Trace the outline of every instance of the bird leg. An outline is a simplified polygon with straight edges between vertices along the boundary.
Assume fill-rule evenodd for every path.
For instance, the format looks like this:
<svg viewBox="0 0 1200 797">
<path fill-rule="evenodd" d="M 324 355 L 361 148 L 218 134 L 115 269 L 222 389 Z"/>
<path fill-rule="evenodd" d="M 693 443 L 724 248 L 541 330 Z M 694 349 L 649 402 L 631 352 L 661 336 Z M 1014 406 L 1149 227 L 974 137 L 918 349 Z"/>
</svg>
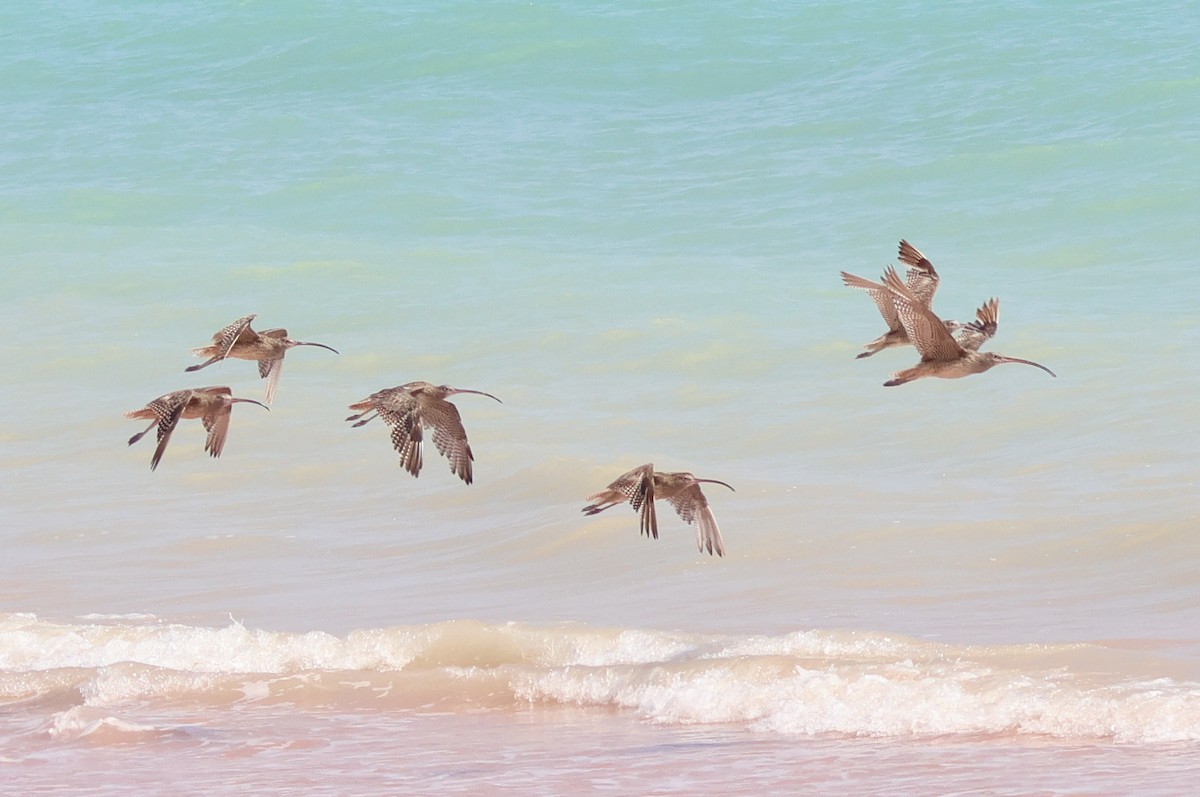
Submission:
<svg viewBox="0 0 1200 797">
<path fill-rule="evenodd" d="M 618 498 L 613 501 L 599 501 L 593 504 L 589 504 L 581 510 L 584 515 L 594 515 L 607 509 L 611 509 L 617 505 L 625 503 L 624 498 Z"/>
<path fill-rule="evenodd" d="M 139 441 L 143 436 L 158 425 L 158 421 L 154 420 L 145 430 L 134 435 L 129 439 L 128 444 L 132 445 Z"/>
<path fill-rule="evenodd" d="M 887 344 L 887 336 L 885 335 L 863 346 L 866 350 L 856 355 L 856 359 L 860 359 L 869 357 L 888 347 Z"/>
<path fill-rule="evenodd" d="M 185 372 L 194 372 L 206 367 L 222 359 L 220 356 L 215 356 L 202 363 L 191 366 L 185 368 Z"/>
<path fill-rule="evenodd" d="M 358 421 L 352 425 L 352 428 L 357 428 L 369 422 L 378 416 L 378 412 L 369 409 L 362 412 L 348 416 L 345 420 L 348 421 Z"/>
</svg>

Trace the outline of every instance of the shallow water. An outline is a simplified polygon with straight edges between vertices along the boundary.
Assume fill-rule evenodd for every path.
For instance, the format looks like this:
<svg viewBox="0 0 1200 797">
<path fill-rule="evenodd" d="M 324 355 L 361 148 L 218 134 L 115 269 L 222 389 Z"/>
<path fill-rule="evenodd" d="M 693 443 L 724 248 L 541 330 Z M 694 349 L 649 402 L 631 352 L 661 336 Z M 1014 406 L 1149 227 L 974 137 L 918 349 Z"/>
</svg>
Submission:
<svg viewBox="0 0 1200 797">
<path fill-rule="evenodd" d="M 0 752 L 14 788 L 143 793 L 179 777 L 206 793 L 372 790 L 545 793 L 584 789 L 688 794 L 811 791 L 1170 794 L 1193 782 L 1200 723 L 1196 372 L 1197 137 L 1192 123 L 1197 15 L 1183 4 L 939 9 L 924 3 L 687 8 L 668 4 L 344 6 L 297 3 L 166 9 L 82 3 L 50 19 L 31 8 L 2 11 L 12 46 L 1 48 L 0 223 L 3 227 L 0 420 L 5 576 L 0 583 Z M 1012 365 L 963 380 L 880 385 L 917 358 L 910 348 L 853 359 L 883 325 L 867 297 L 840 285 L 840 269 L 876 278 L 903 236 L 922 248 L 944 277 L 935 308 L 962 320 L 991 295 L 1003 301 L 993 350 L 1046 363 L 1059 377 Z M 267 326 L 338 348 L 291 351 L 272 412 L 238 405 L 223 458 L 205 457 L 199 423 L 182 423 L 156 472 L 124 413 L 171 389 L 219 383 L 261 400 L 254 365 L 233 360 L 190 375 L 188 349 L 250 311 Z M 475 485 L 462 486 L 430 448 L 420 480 L 403 473 L 380 423 L 349 429 L 346 406 L 379 389 L 417 379 L 483 390 L 502 398 L 456 397 L 475 455 Z M 706 491 L 726 539 L 725 559 L 696 553 L 693 533 L 664 505 L 661 540 L 639 539 L 632 511 L 580 516 L 584 497 L 640 462 L 730 482 Z M 90 783 L 63 781 L 76 767 L 106 776 Z"/>
</svg>

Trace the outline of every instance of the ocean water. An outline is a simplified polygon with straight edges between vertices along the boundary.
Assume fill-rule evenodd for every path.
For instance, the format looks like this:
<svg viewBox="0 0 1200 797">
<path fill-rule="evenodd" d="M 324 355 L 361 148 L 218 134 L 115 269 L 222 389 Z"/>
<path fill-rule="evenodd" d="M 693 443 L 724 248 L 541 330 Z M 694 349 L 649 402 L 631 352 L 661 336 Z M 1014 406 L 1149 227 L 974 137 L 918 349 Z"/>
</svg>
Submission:
<svg viewBox="0 0 1200 797">
<path fill-rule="evenodd" d="M 755 3 L 76 3 L 0 10 L 0 346 L 5 375 L 0 400 L 0 766 L 12 793 L 871 794 L 1179 794 L 1200 777 L 1200 370 L 1195 366 L 1200 140 L 1196 125 L 1200 15 L 1187 3 Z M 884 325 L 867 297 L 840 284 L 841 269 L 876 279 L 904 237 L 922 249 L 942 273 L 937 311 L 964 320 L 991 295 L 1003 302 L 992 350 L 1045 363 L 1058 377 L 1024 366 L 884 389 L 888 375 L 917 361 L 910 347 L 854 359 Z M 190 349 L 246 313 L 337 350 L 293 349 L 270 412 L 239 404 L 222 458 L 206 457 L 200 423 L 182 421 L 157 471 L 125 413 L 170 390 L 213 384 L 261 400 L 255 365 L 234 359 L 189 375 Z M 382 423 L 350 429 L 347 404 L 412 379 L 487 391 L 503 400 L 456 396 L 476 456 L 474 485 L 463 486 L 431 447 L 419 480 L 402 471 Z M 585 518 L 585 497 L 641 462 L 731 483 L 705 489 L 726 540 L 724 559 L 696 552 L 694 532 L 663 504 L 660 540 L 642 538 L 627 506 Z"/>
</svg>

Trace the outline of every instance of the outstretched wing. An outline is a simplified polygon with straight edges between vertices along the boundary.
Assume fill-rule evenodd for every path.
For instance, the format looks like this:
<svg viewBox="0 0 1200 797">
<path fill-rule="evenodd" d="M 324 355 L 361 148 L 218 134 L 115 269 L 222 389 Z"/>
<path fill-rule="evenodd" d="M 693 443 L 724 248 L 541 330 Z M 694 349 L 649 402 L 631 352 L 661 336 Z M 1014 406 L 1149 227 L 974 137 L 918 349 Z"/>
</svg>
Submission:
<svg viewBox="0 0 1200 797">
<path fill-rule="evenodd" d="M 697 539 L 698 547 L 701 552 L 707 549 L 710 554 L 724 555 L 723 543 L 718 525 L 699 484 L 694 482 L 667 499 L 686 523 L 697 526 Z"/>
<path fill-rule="evenodd" d="M 963 350 L 953 338 L 943 323 L 931 309 L 912 293 L 899 277 L 893 268 L 889 267 L 885 274 L 884 283 L 892 292 L 896 308 L 909 339 L 921 354 L 923 361 L 952 361 L 962 356 Z"/>
<path fill-rule="evenodd" d="M 236 342 L 248 342 L 254 339 L 254 333 L 249 326 L 257 314 L 250 314 L 233 322 L 214 334 L 213 343 L 217 348 L 216 359 L 225 359 Z"/>
<path fill-rule="evenodd" d="M 473 480 L 472 465 L 473 457 L 459 411 L 452 403 L 444 400 L 422 396 L 417 399 L 419 407 L 419 416 L 422 425 L 433 430 L 433 441 L 440 454 L 448 459 L 451 471 L 457 475 L 467 484 L 471 484 Z"/>
<path fill-rule="evenodd" d="M 287 349 L 281 347 L 278 351 L 278 356 L 272 359 L 263 359 L 258 361 L 259 377 L 268 380 L 265 397 L 266 404 L 272 404 L 277 390 L 283 364 L 283 359 Z M 287 330 L 282 328 L 272 328 L 258 333 L 260 338 L 287 339 Z"/>
<path fill-rule="evenodd" d="M 866 290 L 876 305 L 889 330 L 901 330 L 901 323 L 890 291 L 883 285 L 849 273 L 842 270 L 841 274 L 844 284 L 850 287 Z"/>
<path fill-rule="evenodd" d="M 202 418 L 202 422 L 208 434 L 205 445 L 205 451 L 215 458 L 220 457 L 227 437 L 231 416 L 232 403 L 222 402 L 210 406 L 209 411 Z M 213 387 L 198 391 L 216 395 L 231 396 L 233 391 L 228 387 Z"/>
<path fill-rule="evenodd" d="M 278 357 L 268 360 L 259 360 L 258 365 L 260 374 L 260 378 L 264 378 L 268 380 L 265 394 L 265 400 L 267 404 L 272 404 L 278 387 L 284 360 L 284 354 L 281 350 Z"/>
<path fill-rule="evenodd" d="M 976 320 L 965 324 L 955 335 L 956 340 L 963 349 L 971 351 L 978 351 L 981 346 L 995 335 L 998 327 L 999 302 L 997 298 L 992 298 L 977 310 Z"/>
<path fill-rule="evenodd" d="M 643 465 L 642 478 L 629 501 L 635 510 L 640 512 L 640 533 L 655 539 L 659 537 L 655 503 L 656 497 L 654 487 L 653 465 Z"/>
<path fill-rule="evenodd" d="M 653 468 L 652 462 L 637 467 L 621 475 L 600 492 L 588 496 L 587 500 L 593 502 L 581 510 L 587 515 L 595 514 L 618 504 L 628 502 L 640 516 L 640 533 L 657 538 L 657 520 L 654 507 Z"/>
<path fill-rule="evenodd" d="M 423 434 L 419 417 L 417 400 L 405 390 L 395 388 L 375 392 L 367 401 L 371 403 L 381 419 L 391 428 L 391 440 L 405 470 L 415 477 L 419 476 L 423 464 L 422 449 Z M 367 402 L 351 406 L 355 408 Z"/>
<path fill-rule="evenodd" d="M 932 301 L 940 283 L 940 278 L 933 265 L 923 254 L 906 240 L 902 239 L 899 244 L 898 260 L 909 267 L 906 276 L 906 285 L 916 298 L 928 307 L 932 307 Z"/>
<path fill-rule="evenodd" d="M 163 455 L 173 432 L 182 416 L 184 410 L 194 395 L 194 391 L 190 390 L 172 392 L 152 401 L 148 407 L 158 419 L 157 432 L 157 445 L 151 461 L 151 471 L 155 470 Z"/>
<path fill-rule="evenodd" d="M 412 411 L 398 416 L 393 420 L 388 420 L 385 414 L 381 414 L 391 427 L 391 438 L 394 448 L 400 456 L 401 463 L 405 470 L 415 477 L 418 476 L 423 465 L 422 447 L 423 437 L 423 431 L 416 412 Z"/>
</svg>

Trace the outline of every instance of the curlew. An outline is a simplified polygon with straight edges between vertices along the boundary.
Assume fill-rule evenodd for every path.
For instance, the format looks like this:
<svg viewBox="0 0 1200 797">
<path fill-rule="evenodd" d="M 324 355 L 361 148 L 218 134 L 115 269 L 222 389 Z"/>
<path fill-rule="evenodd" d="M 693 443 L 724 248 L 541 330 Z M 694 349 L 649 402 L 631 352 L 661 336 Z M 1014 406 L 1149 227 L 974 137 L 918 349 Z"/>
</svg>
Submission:
<svg viewBox="0 0 1200 797">
<path fill-rule="evenodd" d="M 895 386 L 924 377 L 958 378 L 984 372 L 1001 363 L 1017 363 L 1035 366 L 1056 377 L 1050 369 L 1036 362 L 978 350 L 983 343 L 994 335 L 998 324 L 999 301 L 993 298 L 979 309 L 976 321 L 965 325 L 957 341 L 935 313 L 908 289 L 893 268 L 889 267 L 885 274 L 884 283 L 892 293 L 896 309 L 908 336 L 921 355 L 921 360 L 916 366 L 897 372 L 883 385 Z"/>
<path fill-rule="evenodd" d="M 152 429 L 157 428 L 158 444 L 151 461 L 151 470 L 155 470 L 180 419 L 201 419 L 208 434 L 204 450 L 215 458 L 221 455 L 228 432 L 232 405 L 241 402 L 256 404 L 270 410 L 266 405 L 252 399 L 233 397 L 230 387 L 214 386 L 174 391 L 154 399 L 143 408 L 124 413 L 127 418 L 152 421 L 148 427 L 129 439 L 128 444 L 133 445 Z"/>
<path fill-rule="evenodd" d="M 886 348 L 909 344 L 909 338 L 899 317 L 891 293 L 885 285 L 842 271 L 841 274 L 844 284 L 850 287 L 866 290 L 874 302 L 888 327 L 885 333 L 864 346 L 866 350 L 858 354 L 856 358 L 868 357 Z M 902 239 L 899 244 L 898 259 L 909 267 L 906 276 L 906 283 L 911 293 L 927 307 L 932 307 L 932 301 L 940 283 L 940 277 L 931 262 L 906 240 Z M 964 326 L 956 321 L 948 320 L 943 323 L 953 333 Z"/>
<path fill-rule="evenodd" d="M 697 478 L 689 472 L 658 472 L 648 463 L 623 474 L 602 491 L 587 497 L 592 503 L 582 509 L 583 514 L 593 515 L 627 500 L 640 515 L 640 533 L 658 539 L 658 528 L 654 501 L 660 499 L 667 500 L 687 524 L 697 526 L 697 542 L 699 551 L 724 556 L 723 542 L 717 522 L 700 487 L 700 483 L 715 483 L 734 489 L 723 481 Z"/>
<path fill-rule="evenodd" d="M 500 402 L 495 396 L 481 391 L 455 388 L 447 385 L 436 386 L 425 381 L 414 381 L 403 385 L 378 391 L 365 399 L 348 407 L 360 411 L 345 418 L 357 428 L 379 416 L 391 429 L 392 441 L 405 469 L 415 477 L 419 476 L 423 461 L 422 453 L 423 429 L 432 429 L 434 443 L 440 454 L 448 459 L 451 471 L 469 485 L 473 482 L 472 464 L 473 456 L 459 412 L 455 405 L 446 400 L 450 396 L 463 393 L 482 395 Z"/>
<path fill-rule="evenodd" d="M 289 337 L 286 329 L 276 328 L 257 332 L 249 327 L 256 315 L 250 314 L 233 322 L 214 334 L 211 345 L 191 349 L 194 355 L 208 358 L 205 362 L 185 368 L 187 372 L 196 371 L 230 357 L 258 362 L 260 378 L 268 379 L 265 399 L 268 404 L 273 403 L 286 351 L 297 346 L 316 346 L 338 353 L 336 349 L 321 343 L 298 341 Z"/>
</svg>

